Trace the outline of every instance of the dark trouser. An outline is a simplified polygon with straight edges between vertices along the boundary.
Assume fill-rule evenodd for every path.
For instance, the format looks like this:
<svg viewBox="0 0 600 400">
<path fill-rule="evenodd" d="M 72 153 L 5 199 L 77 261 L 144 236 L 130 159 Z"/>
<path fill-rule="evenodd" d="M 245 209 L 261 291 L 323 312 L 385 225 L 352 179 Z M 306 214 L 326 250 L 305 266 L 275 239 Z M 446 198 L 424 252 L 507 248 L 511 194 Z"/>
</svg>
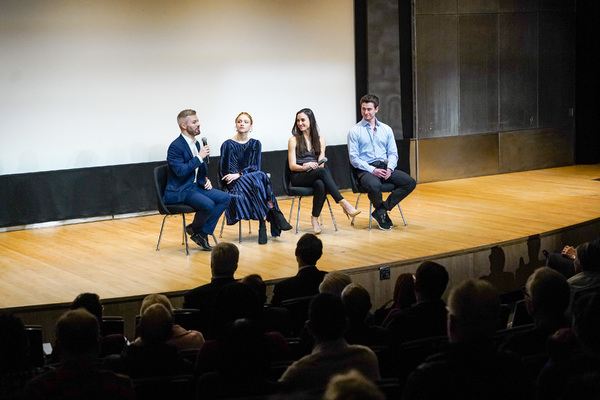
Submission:
<svg viewBox="0 0 600 400">
<path fill-rule="evenodd" d="M 389 178 L 385 181 L 366 171 L 359 171 L 357 177 L 361 186 L 367 189 L 369 198 L 376 210 L 382 208 L 386 210 L 392 210 L 395 206 L 412 192 L 416 186 L 415 180 L 403 171 L 398 170 L 394 170 Z M 381 187 L 383 183 L 392 183 L 395 187 L 386 200 L 383 202 Z"/>
<path fill-rule="evenodd" d="M 206 190 L 200 187 L 194 187 L 185 198 L 184 203 L 193 207 L 197 211 L 191 226 L 194 233 L 201 232 L 211 235 L 220 217 L 228 206 L 231 200 L 231 196 L 229 194 L 216 189 Z"/>
<path fill-rule="evenodd" d="M 290 178 L 291 183 L 296 186 L 312 187 L 314 192 L 313 197 L 312 217 L 319 217 L 328 192 L 332 196 L 336 203 L 339 203 L 343 198 L 338 189 L 329 171 L 325 168 L 318 168 L 308 172 L 296 172 L 292 171 Z"/>
</svg>

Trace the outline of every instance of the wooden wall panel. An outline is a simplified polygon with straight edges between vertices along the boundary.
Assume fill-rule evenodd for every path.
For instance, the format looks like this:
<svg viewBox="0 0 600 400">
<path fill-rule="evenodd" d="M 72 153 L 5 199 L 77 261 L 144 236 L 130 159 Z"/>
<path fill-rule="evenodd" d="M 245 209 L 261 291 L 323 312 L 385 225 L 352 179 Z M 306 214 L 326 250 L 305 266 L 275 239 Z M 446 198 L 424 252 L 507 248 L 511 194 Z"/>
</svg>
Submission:
<svg viewBox="0 0 600 400">
<path fill-rule="evenodd" d="M 417 139 L 457 135 L 458 131 L 459 80 L 458 75 L 458 17 L 446 15 L 421 15 L 416 17 L 416 29 L 419 34 L 416 40 L 416 69 Z"/>
<path fill-rule="evenodd" d="M 497 134 L 486 134 L 484 135 L 473 135 L 422 140 L 418 142 L 418 179 L 420 183 L 485 175 L 496 174 L 498 170 L 498 145 Z"/>
<path fill-rule="evenodd" d="M 546 168 L 570 165 L 574 163 L 574 154 L 573 135 L 568 131 L 557 128 L 544 129 L 510 132 L 501 132 L 499 138 L 500 157 L 499 168 L 499 173 L 504 173 Z"/>
<path fill-rule="evenodd" d="M 528 129 L 537 127 L 538 120 L 537 109 L 537 83 L 538 75 L 537 71 L 538 61 L 537 14 L 527 13 L 507 13 L 499 15 L 499 122 L 500 130 Z"/>
<path fill-rule="evenodd" d="M 497 14 L 476 14 L 476 15 L 459 16 L 459 39 L 460 79 L 460 126 L 459 131 L 460 135 L 498 131 L 498 77 Z"/>
</svg>

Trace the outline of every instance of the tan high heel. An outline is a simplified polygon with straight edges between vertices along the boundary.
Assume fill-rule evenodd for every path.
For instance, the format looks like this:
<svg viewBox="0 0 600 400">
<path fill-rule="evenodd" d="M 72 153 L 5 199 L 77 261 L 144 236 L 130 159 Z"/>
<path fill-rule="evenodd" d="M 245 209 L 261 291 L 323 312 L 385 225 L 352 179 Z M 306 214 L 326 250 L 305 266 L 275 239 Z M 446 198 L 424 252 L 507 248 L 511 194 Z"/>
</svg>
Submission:
<svg viewBox="0 0 600 400">
<path fill-rule="evenodd" d="M 322 233 L 322 229 L 318 221 L 318 218 L 314 217 L 312 217 L 311 222 L 313 226 L 313 234 L 318 235 L 321 233 Z M 316 223 L 316 227 L 315 225 Z"/>
<path fill-rule="evenodd" d="M 340 204 L 342 208 L 344 213 L 347 217 L 349 220 L 351 216 L 353 218 L 362 212 L 358 210 L 353 207 L 348 201 L 344 199 L 344 200 L 340 201 Z"/>
</svg>

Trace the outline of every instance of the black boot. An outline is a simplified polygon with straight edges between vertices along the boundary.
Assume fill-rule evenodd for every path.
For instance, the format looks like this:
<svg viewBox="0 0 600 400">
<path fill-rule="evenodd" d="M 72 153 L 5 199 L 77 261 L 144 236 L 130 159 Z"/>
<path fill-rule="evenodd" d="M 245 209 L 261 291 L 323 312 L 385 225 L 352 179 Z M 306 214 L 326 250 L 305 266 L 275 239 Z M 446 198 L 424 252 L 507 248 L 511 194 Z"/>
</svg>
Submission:
<svg viewBox="0 0 600 400">
<path fill-rule="evenodd" d="M 266 225 L 264 220 L 260 220 L 259 224 L 258 241 L 259 244 L 266 244 L 267 242 L 267 236 L 266 229 Z"/>
<path fill-rule="evenodd" d="M 292 227 L 287 221 L 281 212 L 273 207 L 269 211 L 271 214 L 271 221 L 278 225 L 280 229 L 284 231 L 290 230 L 293 228 Z"/>
</svg>

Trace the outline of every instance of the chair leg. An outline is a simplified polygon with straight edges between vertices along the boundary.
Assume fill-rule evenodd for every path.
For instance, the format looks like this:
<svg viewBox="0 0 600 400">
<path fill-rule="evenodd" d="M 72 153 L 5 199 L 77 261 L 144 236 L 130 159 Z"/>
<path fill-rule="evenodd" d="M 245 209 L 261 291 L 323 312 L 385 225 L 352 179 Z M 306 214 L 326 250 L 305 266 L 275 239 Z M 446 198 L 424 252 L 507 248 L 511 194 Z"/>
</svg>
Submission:
<svg viewBox="0 0 600 400">
<path fill-rule="evenodd" d="M 357 210 L 359 203 L 360 197 L 362 193 L 358 193 L 358 195 L 355 207 Z M 351 221 L 351 225 L 354 226 L 354 221 L 356 217 L 357 216 L 353 216 Z"/>
<path fill-rule="evenodd" d="M 300 196 L 298 202 L 297 218 L 296 225 L 296 234 L 298 233 L 299 225 L 299 218 L 300 214 L 301 202 L 302 196 Z"/>
<path fill-rule="evenodd" d="M 372 228 L 372 203 L 370 200 L 369 205 L 369 216 L 368 214 L 369 222 L 369 230 L 373 229 Z"/>
<path fill-rule="evenodd" d="M 248 220 L 249 228 L 249 234 L 253 233 L 252 232 L 251 227 L 251 220 Z"/>
<path fill-rule="evenodd" d="M 329 209 L 331 215 L 332 221 L 334 225 L 335 231 L 338 231 L 337 225 L 335 219 L 328 197 L 326 197 L 326 199 Z"/>
<path fill-rule="evenodd" d="M 186 255 L 189 255 L 189 252 L 188 241 L 186 233 L 186 227 L 185 214 L 182 214 L 183 228 L 183 234 L 185 242 L 186 251 Z"/>
<path fill-rule="evenodd" d="M 241 233 L 242 229 L 241 224 L 242 224 L 241 220 L 239 221 L 238 222 L 239 239 L 239 243 L 243 242 L 242 241 L 242 231 Z"/>
<path fill-rule="evenodd" d="M 289 216 L 288 221 L 291 221 L 292 215 L 295 199 L 296 198 L 295 196 L 292 200 L 291 206 L 290 208 L 290 212 Z"/>
<path fill-rule="evenodd" d="M 162 236 L 164 226 L 166 218 L 169 215 L 165 215 L 163 219 L 159 236 L 157 244 L 156 251 L 157 251 L 161 250 L 159 248 Z"/>
<path fill-rule="evenodd" d="M 223 214 L 223 218 L 220 232 L 219 238 L 222 238 L 222 235 L 224 227 L 226 217 Z"/>
<path fill-rule="evenodd" d="M 402 211 L 401 206 L 400 208 L 400 204 L 398 204 L 398 208 L 400 212 L 405 228 L 407 225 L 407 223 Z"/>
<path fill-rule="evenodd" d="M 214 231 L 212 235 L 212 236 L 215 243 L 216 244 L 218 244 L 218 240 L 216 238 L 214 234 Z M 186 245 L 187 243 L 187 238 L 186 240 Z"/>
</svg>

